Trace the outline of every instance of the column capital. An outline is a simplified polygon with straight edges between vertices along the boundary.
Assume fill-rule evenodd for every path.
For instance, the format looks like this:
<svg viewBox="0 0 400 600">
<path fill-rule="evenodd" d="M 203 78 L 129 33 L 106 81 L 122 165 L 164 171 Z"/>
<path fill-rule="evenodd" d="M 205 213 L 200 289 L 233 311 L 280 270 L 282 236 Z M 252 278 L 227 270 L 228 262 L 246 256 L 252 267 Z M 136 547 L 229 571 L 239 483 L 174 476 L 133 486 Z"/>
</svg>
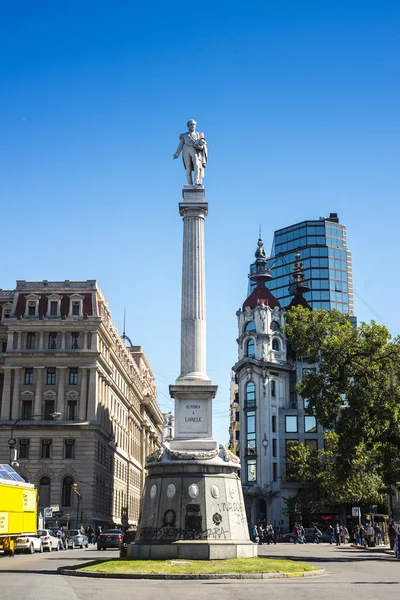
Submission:
<svg viewBox="0 0 400 600">
<path fill-rule="evenodd" d="M 204 219 L 208 214 L 208 203 L 202 202 L 180 202 L 179 205 L 179 210 L 180 214 L 183 218 L 188 217 L 195 217 Z"/>
</svg>

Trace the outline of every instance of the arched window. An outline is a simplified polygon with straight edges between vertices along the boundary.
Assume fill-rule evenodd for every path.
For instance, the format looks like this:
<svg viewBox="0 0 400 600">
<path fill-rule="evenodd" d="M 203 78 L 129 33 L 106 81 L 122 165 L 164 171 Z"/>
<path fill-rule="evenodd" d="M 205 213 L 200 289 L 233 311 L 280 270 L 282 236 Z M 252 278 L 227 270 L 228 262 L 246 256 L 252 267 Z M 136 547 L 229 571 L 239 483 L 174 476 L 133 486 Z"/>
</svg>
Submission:
<svg viewBox="0 0 400 600">
<path fill-rule="evenodd" d="M 276 351 L 278 351 L 280 350 L 280 346 L 279 342 L 277 338 L 274 338 L 272 344 L 272 349 Z"/>
<path fill-rule="evenodd" d="M 72 504 L 72 490 L 73 478 L 70 476 L 68 476 L 64 478 L 62 488 L 62 506 L 66 507 L 70 507 Z"/>
<path fill-rule="evenodd" d="M 42 507 L 49 507 L 50 505 L 50 478 L 46 476 L 45 476 L 40 479 L 39 486 L 39 506 Z"/>
<path fill-rule="evenodd" d="M 245 325 L 244 330 L 245 331 L 252 331 L 256 330 L 256 327 L 254 321 L 250 321 Z"/>
<path fill-rule="evenodd" d="M 254 358 L 255 354 L 255 346 L 254 339 L 251 338 L 247 343 L 246 348 L 246 356 Z"/>
<path fill-rule="evenodd" d="M 271 322 L 271 327 L 272 331 L 278 331 L 280 330 L 280 326 L 278 322 L 274 321 Z"/>
<path fill-rule="evenodd" d="M 255 389 L 255 385 L 253 382 L 249 382 L 246 386 L 245 391 L 245 407 L 248 408 L 254 408 L 256 404 Z"/>
</svg>

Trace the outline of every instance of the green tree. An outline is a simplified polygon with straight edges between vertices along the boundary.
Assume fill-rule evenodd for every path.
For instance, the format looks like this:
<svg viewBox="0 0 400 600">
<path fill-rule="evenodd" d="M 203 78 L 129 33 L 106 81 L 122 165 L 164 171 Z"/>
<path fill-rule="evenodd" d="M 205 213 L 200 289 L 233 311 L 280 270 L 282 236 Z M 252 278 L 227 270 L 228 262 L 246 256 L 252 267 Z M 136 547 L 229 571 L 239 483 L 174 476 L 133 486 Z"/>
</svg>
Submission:
<svg viewBox="0 0 400 600">
<path fill-rule="evenodd" d="M 329 499 L 328 488 L 334 489 L 338 502 L 355 502 L 361 490 L 365 501 L 375 503 L 385 490 L 390 496 L 400 480 L 400 347 L 399 338 L 392 339 L 387 328 L 374 322 L 353 327 L 348 318 L 337 311 L 310 311 L 299 306 L 287 312 L 285 330 L 294 354 L 318 365 L 316 370 L 308 372 L 297 386 L 299 394 L 308 400 L 308 413 L 316 416 L 318 422 L 328 431 L 333 431 L 336 437 L 329 440 L 325 450 L 319 451 L 318 470 L 312 476 L 318 484 L 320 496 Z M 296 457 L 297 469 L 303 463 L 303 475 L 309 475 L 305 465 L 312 465 L 311 455 L 300 454 Z"/>
</svg>

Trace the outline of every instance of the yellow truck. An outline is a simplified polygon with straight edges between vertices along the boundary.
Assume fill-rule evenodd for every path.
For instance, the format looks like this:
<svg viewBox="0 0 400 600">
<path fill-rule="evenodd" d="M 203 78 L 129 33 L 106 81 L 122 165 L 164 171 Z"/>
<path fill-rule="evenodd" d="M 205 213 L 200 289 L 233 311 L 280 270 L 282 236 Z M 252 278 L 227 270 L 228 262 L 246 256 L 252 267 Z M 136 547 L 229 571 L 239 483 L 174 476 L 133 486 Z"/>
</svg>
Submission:
<svg viewBox="0 0 400 600">
<path fill-rule="evenodd" d="M 0 548 L 12 555 L 14 554 L 14 545 L 15 539 L 25 532 L 37 532 L 37 491 L 33 484 L 28 483 L 8 465 L 0 465 Z"/>
</svg>

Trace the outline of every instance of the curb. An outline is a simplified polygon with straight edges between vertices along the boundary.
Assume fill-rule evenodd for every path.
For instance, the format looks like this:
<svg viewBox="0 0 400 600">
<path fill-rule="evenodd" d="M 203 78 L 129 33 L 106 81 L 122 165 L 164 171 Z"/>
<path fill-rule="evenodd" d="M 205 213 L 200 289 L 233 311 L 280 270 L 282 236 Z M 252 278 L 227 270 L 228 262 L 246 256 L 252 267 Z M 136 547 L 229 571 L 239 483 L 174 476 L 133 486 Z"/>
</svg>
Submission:
<svg viewBox="0 0 400 600">
<path fill-rule="evenodd" d="M 205 580 L 228 579 L 258 579 L 262 580 L 271 579 L 298 578 L 309 578 L 327 575 L 324 569 L 313 571 L 298 573 L 233 573 L 199 574 L 158 574 L 136 573 L 129 574 L 123 573 L 118 574 L 102 572 L 78 571 L 71 568 L 59 567 L 56 572 L 62 575 L 79 577 L 100 578 L 125 579 L 132 579 L 167 580 Z"/>
<path fill-rule="evenodd" d="M 394 554 L 393 550 L 385 548 L 380 549 L 379 546 L 377 549 L 373 549 L 366 547 L 361 546 L 357 546 L 353 544 L 351 547 L 358 550 L 362 550 L 366 552 L 370 552 L 372 554 L 381 554 L 383 553 L 389 555 L 394 555 Z"/>
</svg>

